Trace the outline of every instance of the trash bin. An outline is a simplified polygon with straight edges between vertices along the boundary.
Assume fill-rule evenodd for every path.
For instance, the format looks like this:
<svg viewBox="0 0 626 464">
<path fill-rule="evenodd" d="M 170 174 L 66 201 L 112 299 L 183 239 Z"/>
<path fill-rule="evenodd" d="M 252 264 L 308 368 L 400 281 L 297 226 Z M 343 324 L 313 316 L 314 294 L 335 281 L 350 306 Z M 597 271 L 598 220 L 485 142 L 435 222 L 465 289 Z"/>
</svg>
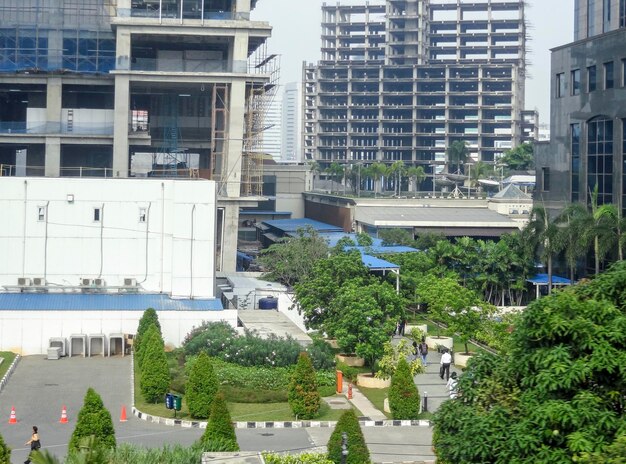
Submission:
<svg viewBox="0 0 626 464">
<path fill-rule="evenodd" d="M 174 408 L 176 411 L 180 411 L 182 408 L 182 398 L 181 396 L 173 395 L 174 404 Z"/>
<path fill-rule="evenodd" d="M 174 395 L 169 393 L 168 392 L 165 396 L 165 405 L 167 409 L 174 409 Z"/>
</svg>

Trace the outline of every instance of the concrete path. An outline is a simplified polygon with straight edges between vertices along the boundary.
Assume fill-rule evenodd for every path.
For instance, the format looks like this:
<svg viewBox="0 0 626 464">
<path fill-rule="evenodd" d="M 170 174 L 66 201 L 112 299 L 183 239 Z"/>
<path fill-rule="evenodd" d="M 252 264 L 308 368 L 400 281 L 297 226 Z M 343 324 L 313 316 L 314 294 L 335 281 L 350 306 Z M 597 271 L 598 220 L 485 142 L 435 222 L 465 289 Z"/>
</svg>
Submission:
<svg viewBox="0 0 626 464">
<path fill-rule="evenodd" d="M 426 372 L 422 374 L 417 374 L 414 379 L 419 391 L 421 399 L 427 397 L 427 408 L 429 412 L 435 412 L 445 400 L 449 399 L 449 391 L 447 387 L 447 381 L 440 378 L 439 374 L 441 354 L 433 350 L 429 350 L 427 357 L 427 363 Z M 452 365 L 450 369 L 450 373 L 454 372 L 461 373 L 461 371 Z"/>
<path fill-rule="evenodd" d="M 304 346 L 307 346 L 312 343 L 311 338 L 297 326 L 285 315 L 275 310 L 239 310 L 238 317 L 244 328 L 254 330 L 262 337 L 267 337 L 270 335 L 276 335 L 281 337 L 290 336 L 296 340 Z"/>
<path fill-rule="evenodd" d="M 356 386 L 353 386 L 352 391 L 352 399 L 347 400 L 361 412 L 361 417 L 366 420 L 388 420 L 387 416 L 373 405 L 365 395 L 360 392 Z M 348 397 L 348 384 L 344 382 L 342 393 Z"/>
</svg>

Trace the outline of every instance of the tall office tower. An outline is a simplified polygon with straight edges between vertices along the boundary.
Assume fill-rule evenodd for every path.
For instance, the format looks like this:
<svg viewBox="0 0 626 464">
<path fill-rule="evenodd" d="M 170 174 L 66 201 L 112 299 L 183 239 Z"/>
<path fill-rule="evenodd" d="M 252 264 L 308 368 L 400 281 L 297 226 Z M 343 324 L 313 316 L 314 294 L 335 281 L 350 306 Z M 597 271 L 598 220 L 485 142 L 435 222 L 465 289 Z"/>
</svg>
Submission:
<svg viewBox="0 0 626 464">
<path fill-rule="evenodd" d="M 574 28 L 574 40 L 581 40 L 621 28 L 626 27 L 626 0 L 575 0 L 574 11 L 575 9 Z"/>
<path fill-rule="evenodd" d="M 262 135 L 262 144 L 261 151 L 265 154 L 270 154 L 275 161 L 279 161 L 281 158 L 282 130 L 282 93 L 278 91 L 269 105 L 269 106 L 265 120 L 265 129 Z"/>
<path fill-rule="evenodd" d="M 601 1 L 581 0 L 576 2 L 576 41 L 553 49 L 551 57 L 551 95 L 550 142 L 536 145 L 537 194 L 548 208 L 556 213 L 572 202 L 591 203 L 595 198 L 600 205 L 609 203 L 619 206 L 626 214 L 626 24 L 624 20 L 626 1 Z M 598 18 L 606 18 L 606 24 Z"/>
<path fill-rule="evenodd" d="M 300 152 L 301 150 L 301 112 L 300 108 L 301 98 L 301 85 L 296 82 L 292 82 L 285 85 L 282 102 L 282 144 L 281 157 L 283 161 L 301 161 L 302 157 Z"/>
<path fill-rule="evenodd" d="M 399 160 L 411 165 L 421 164 L 430 175 L 445 162 L 447 148 L 455 141 L 466 141 L 472 160 L 494 163 L 504 151 L 521 142 L 521 115 L 524 100 L 526 37 L 523 0 L 497 0 L 479 2 L 464 0 L 382 0 L 358 5 L 323 5 L 322 58 L 317 64 L 303 66 L 303 148 L 306 159 L 315 159 L 323 169 L 332 163 L 368 165 L 376 161 L 390 164 Z"/>
<path fill-rule="evenodd" d="M 0 0 L 0 161 L 5 175 L 132 177 L 203 177 L 218 181 L 218 270 L 235 270 L 238 215 L 240 205 L 261 192 L 262 176 L 258 147 L 274 72 L 273 61 L 263 54 L 272 29 L 267 22 L 250 21 L 250 13 L 258 0 Z"/>
</svg>

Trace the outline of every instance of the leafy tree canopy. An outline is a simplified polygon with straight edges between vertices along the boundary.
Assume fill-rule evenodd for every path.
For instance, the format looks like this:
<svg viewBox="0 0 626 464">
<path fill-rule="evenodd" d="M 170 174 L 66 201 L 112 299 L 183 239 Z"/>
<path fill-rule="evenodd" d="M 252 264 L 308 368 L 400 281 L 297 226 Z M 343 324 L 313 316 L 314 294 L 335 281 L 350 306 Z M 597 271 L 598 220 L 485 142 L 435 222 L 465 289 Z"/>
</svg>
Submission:
<svg viewBox="0 0 626 464">
<path fill-rule="evenodd" d="M 507 151 L 499 160 L 500 163 L 505 165 L 509 170 L 518 171 L 526 171 L 534 168 L 534 154 L 533 145 L 529 143 L 524 143 L 512 149 Z"/>
<path fill-rule="evenodd" d="M 439 463 L 565 463 L 606 452 L 609 457 L 621 445 L 619 438 L 626 430 L 626 315 L 626 262 L 620 262 L 598 278 L 533 302 L 524 312 L 513 332 L 509 354 L 500 357 L 480 356 L 470 362 L 458 385 L 459 398 L 444 403 L 435 416 L 434 442 Z"/>
</svg>

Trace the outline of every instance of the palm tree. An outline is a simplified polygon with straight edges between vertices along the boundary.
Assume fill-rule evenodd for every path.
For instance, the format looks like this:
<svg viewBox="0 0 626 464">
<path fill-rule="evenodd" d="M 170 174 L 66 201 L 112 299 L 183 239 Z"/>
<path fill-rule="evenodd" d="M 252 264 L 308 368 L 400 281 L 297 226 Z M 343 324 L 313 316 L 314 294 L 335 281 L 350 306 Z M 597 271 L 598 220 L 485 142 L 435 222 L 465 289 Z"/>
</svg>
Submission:
<svg viewBox="0 0 626 464">
<path fill-rule="evenodd" d="M 396 161 L 388 168 L 388 172 L 390 176 L 395 176 L 396 180 L 396 186 L 394 189 L 394 193 L 397 188 L 397 195 L 400 196 L 401 192 L 401 178 L 405 176 L 407 170 L 404 161 Z"/>
<path fill-rule="evenodd" d="M 322 171 L 321 167 L 317 161 L 309 161 L 308 163 L 310 170 L 313 174 L 313 189 L 315 189 L 315 182 L 317 178 Z"/>
<path fill-rule="evenodd" d="M 333 182 L 331 185 L 331 193 L 332 191 L 332 187 L 334 186 L 334 182 L 340 183 L 342 178 L 344 174 L 344 169 L 342 165 L 334 161 L 328 168 L 325 169 L 326 173 L 330 175 Z"/>
<path fill-rule="evenodd" d="M 447 154 L 447 162 L 451 165 L 455 165 L 455 172 L 460 171 L 460 167 L 465 163 L 469 155 L 469 152 L 465 141 L 455 141 L 448 147 Z"/>
<path fill-rule="evenodd" d="M 406 170 L 407 176 L 410 178 L 413 188 L 409 190 L 412 190 L 417 193 L 419 187 L 423 182 L 426 178 L 425 169 L 421 166 L 411 166 Z"/>
<path fill-rule="evenodd" d="M 580 227 L 582 222 L 578 219 L 580 214 L 586 214 L 586 209 L 580 204 L 568 205 L 564 210 L 555 220 L 559 225 L 559 229 L 556 238 L 556 248 L 559 252 L 563 252 L 568 267 L 570 272 L 570 280 L 575 281 L 575 276 L 576 264 L 580 258 L 584 257 L 587 251 L 587 245 L 583 242 Z"/>
<path fill-rule="evenodd" d="M 552 259 L 558 248 L 556 237 L 559 229 L 557 224 L 551 220 L 547 211 L 544 206 L 536 206 L 531 210 L 529 221 L 523 232 L 528 243 L 532 246 L 535 251 L 540 253 L 541 260 L 546 264 L 548 277 L 548 293 L 551 293 L 553 277 L 553 261 Z"/>
<path fill-rule="evenodd" d="M 375 197 L 378 190 L 379 185 L 381 180 L 388 172 L 387 167 L 384 163 L 379 162 L 375 162 L 369 166 L 368 170 L 369 176 L 373 179 L 375 183 L 374 189 Z"/>
</svg>

